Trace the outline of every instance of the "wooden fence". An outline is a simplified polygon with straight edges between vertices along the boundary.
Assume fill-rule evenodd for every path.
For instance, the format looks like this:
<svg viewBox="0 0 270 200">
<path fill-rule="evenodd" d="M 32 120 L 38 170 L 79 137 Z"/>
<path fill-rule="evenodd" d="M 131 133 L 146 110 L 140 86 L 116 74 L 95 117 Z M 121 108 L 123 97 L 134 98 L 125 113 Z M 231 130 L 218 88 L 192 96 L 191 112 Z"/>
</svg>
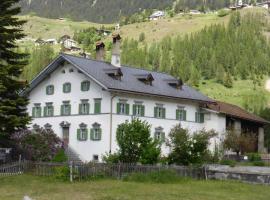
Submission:
<svg viewBox="0 0 270 200">
<path fill-rule="evenodd" d="M 185 177 L 190 177 L 196 179 L 204 179 L 204 169 L 202 168 L 187 167 L 181 166 L 169 166 L 147 165 L 143 165 L 125 164 L 121 163 L 117 164 L 91 163 L 87 164 L 75 163 L 55 163 L 39 162 L 24 161 L 20 162 L 12 163 L 5 166 L 0 166 L 0 175 L 15 175 L 25 173 L 29 173 L 33 175 L 40 176 L 52 176 L 69 179 L 71 182 L 75 180 L 81 180 L 88 179 L 94 177 L 103 176 L 116 178 L 121 179 L 126 176 L 132 173 L 141 173 L 145 174 L 151 172 L 159 172 L 165 170 L 170 170 L 175 171 L 177 175 Z"/>
</svg>

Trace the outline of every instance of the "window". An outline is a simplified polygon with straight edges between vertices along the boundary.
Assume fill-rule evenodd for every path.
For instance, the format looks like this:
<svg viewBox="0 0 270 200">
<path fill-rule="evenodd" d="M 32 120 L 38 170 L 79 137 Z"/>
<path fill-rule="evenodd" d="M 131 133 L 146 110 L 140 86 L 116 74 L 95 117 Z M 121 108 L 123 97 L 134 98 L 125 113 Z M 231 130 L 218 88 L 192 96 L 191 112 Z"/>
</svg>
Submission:
<svg viewBox="0 0 270 200">
<path fill-rule="evenodd" d="M 182 121 L 186 121 L 186 110 L 183 109 L 185 108 L 180 108 L 176 110 L 176 119 Z"/>
<path fill-rule="evenodd" d="M 196 112 L 195 115 L 195 121 L 198 123 L 204 123 L 204 113 L 200 112 Z"/>
<path fill-rule="evenodd" d="M 95 99 L 94 102 L 94 113 L 96 114 L 100 114 L 101 112 L 101 99 Z"/>
<path fill-rule="evenodd" d="M 89 105 L 88 100 L 81 100 L 81 104 L 79 106 L 79 114 L 84 115 L 88 115 L 89 113 L 90 107 L 90 103 Z"/>
<path fill-rule="evenodd" d="M 93 161 L 98 162 L 99 160 L 99 156 L 97 155 L 93 155 Z"/>
<path fill-rule="evenodd" d="M 64 83 L 63 86 L 63 92 L 66 93 L 70 93 L 71 91 L 71 83 Z"/>
<path fill-rule="evenodd" d="M 93 141 L 97 141 L 101 140 L 101 137 L 102 131 L 100 127 L 100 124 L 96 123 L 95 123 L 91 126 L 93 126 L 91 130 L 90 140 L 91 139 Z"/>
<path fill-rule="evenodd" d="M 52 117 L 54 114 L 54 110 L 53 103 L 46 103 L 46 106 L 44 108 L 44 117 Z"/>
<path fill-rule="evenodd" d="M 133 115 L 136 116 L 144 116 L 145 110 L 145 106 L 138 104 L 134 104 L 133 107 Z"/>
<path fill-rule="evenodd" d="M 158 106 L 154 108 L 154 117 L 156 118 L 160 118 L 165 119 L 166 117 L 166 109 L 161 106 Z"/>
<path fill-rule="evenodd" d="M 165 132 L 164 132 L 162 127 L 159 127 L 155 129 L 155 140 L 157 140 L 163 143 L 164 141 L 165 143 Z"/>
<path fill-rule="evenodd" d="M 90 81 L 83 81 L 81 84 L 81 91 L 89 91 L 90 87 Z"/>
<path fill-rule="evenodd" d="M 61 115 L 63 116 L 67 116 L 71 114 L 71 106 L 69 101 L 64 101 L 62 106 L 61 107 Z"/>
<path fill-rule="evenodd" d="M 119 102 L 117 105 L 117 114 L 128 115 L 129 115 L 129 104 L 128 104 L 125 102 Z"/>
<path fill-rule="evenodd" d="M 32 109 L 32 117 L 35 118 L 41 117 L 41 108 L 40 104 L 34 104 L 34 107 Z"/>
<path fill-rule="evenodd" d="M 46 88 L 46 94 L 49 95 L 53 95 L 54 93 L 54 86 L 52 85 L 48 85 Z"/>
<path fill-rule="evenodd" d="M 77 129 L 77 137 L 78 141 L 86 141 L 88 137 L 88 132 L 87 125 L 83 123 L 82 124 L 81 122 L 80 127 L 81 128 Z"/>
</svg>

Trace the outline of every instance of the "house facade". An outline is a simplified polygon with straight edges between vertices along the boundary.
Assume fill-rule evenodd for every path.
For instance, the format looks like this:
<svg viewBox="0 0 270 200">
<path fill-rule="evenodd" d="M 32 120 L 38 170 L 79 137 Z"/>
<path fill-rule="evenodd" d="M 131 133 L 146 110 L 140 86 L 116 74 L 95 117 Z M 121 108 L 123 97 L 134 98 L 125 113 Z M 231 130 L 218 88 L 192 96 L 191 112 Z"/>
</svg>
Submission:
<svg viewBox="0 0 270 200">
<path fill-rule="evenodd" d="M 31 82 L 30 87 L 27 91 L 30 101 L 28 108 L 29 113 L 33 118 L 32 127 L 43 127 L 47 129 L 53 129 L 58 136 L 63 139 L 64 143 L 78 155 L 82 161 L 101 161 L 103 155 L 107 153 L 112 153 L 117 150 L 116 133 L 118 125 L 134 118 L 139 118 L 148 122 L 151 126 L 151 136 L 159 140 L 163 141 L 167 138 L 170 131 L 175 125 L 179 124 L 193 132 L 203 129 L 210 130 L 215 129 L 219 134 L 216 138 L 212 139 L 210 148 L 214 148 L 215 144 L 219 143 L 223 133 L 226 131 L 226 114 L 213 109 L 209 109 L 208 104 L 214 104 L 215 101 L 207 97 L 168 74 L 144 70 L 120 65 L 120 50 L 119 48 L 120 36 L 116 35 L 113 40 L 112 63 L 104 62 L 99 56 L 99 60 L 93 60 L 69 55 L 65 54 L 61 54 L 48 66 Z M 162 149 L 162 154 L 166 155 L 170 151 L 163 142 Z M 97 47 L 97 51 L 104 51 L 104 46 Z M 96 52 L 100 56 L 105 53 Z"/>
</svg>

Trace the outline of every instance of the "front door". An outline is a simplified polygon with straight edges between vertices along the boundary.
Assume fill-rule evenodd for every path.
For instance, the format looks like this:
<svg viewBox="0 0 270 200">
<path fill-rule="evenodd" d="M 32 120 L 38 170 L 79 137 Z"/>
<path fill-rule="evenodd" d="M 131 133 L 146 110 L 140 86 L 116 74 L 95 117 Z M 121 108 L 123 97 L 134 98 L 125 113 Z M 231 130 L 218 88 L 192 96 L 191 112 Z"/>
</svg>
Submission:
<svg viewBox="0 0 270 200">
<path fill-rule="evenodd" d="M 69 127 L 63 127 L 63 141 L 65 146 L 68 146 L 69 142 Z"/>
</svg>

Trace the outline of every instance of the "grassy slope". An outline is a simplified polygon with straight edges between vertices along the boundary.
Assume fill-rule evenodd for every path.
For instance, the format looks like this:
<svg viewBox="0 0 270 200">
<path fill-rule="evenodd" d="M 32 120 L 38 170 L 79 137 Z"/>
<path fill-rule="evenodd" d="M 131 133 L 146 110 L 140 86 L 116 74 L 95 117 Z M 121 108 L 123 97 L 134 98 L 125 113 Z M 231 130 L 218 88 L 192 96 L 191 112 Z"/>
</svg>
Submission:
<svg viewBox="0 0 270 200">
<path fill-rule="evenodd" d="M 91 200 L 138 200 L 144 199 L 145 200 L 177 200 L 181 199 L 194 200 L 202 199 L 203 200 L 254 200 L 265 200 L 269 199 L 270 189 L 268 186 L 252 185 L 235 182 L 209 181 L 184 181 L 177 184 L 155 184 L 141 183 L 125 182 L 114 180 L 102 180 L 76 183 L 72 184 L 55 181 L 45 178 L 23 175 L 19 176 L 0 178 L 1 185 L 0 190 L 0 200 L 7 200 L 22 199 L 25 194 L 36 200 L 56 200 L 60 199 L 69 200 L 77 199 L 84 200 L 84 199 Z"/>
<path fill-rule="evenodd" d="M 144 32 L 146 36 L 146 43 L 150 43 L 154 41 L 158 41 L 168 35 L 177 35 L 181 34 L 182 35 L 193 32 L 198 31 L 208 25 L 219 23 L 227 23 L 229 16 L 221 18 L 214 14 L 204 14 L 206 15 L 181 16 L 177 16 L 173 18 L 166 19 L 162 19 L 157 21 L 153 21 L 141 23 L 137 23 L 125 26 L 122 26 L 121 33 L 125 39 L 125 37 L 137 39 L 139 38 L 140 33 Z"/>
<path fill-rule="evenodd" d="M 233 88 L 227 88 L 222 85 L 217 83 L 213 80 L 209 80 L 211 81 L 201 81 L 206 83 L 204 84 L 201 83 L 198 89 L 203 93 L 208 96 L 217 100 L 223 101 L 241 106 L 242 107 L 244 102 L 243 101 L 244 97 L 250 94 L 254 93 L 254 89 L 253 84 L 251 80 L 240 80 L 234 81 Z M 270 93 L 266 91 L 264 87 L 266 79 L 262 80 L 261 86 L 256 86 L 256 92 L 264 93 L 269 101 L 270 101 Z"/>
<path fill-rule="evenodd" d="M 35 16 L 31 16 L 27 15 L 28 16 L 19 16 L 19 18 L 23 20 L 27 20 L 27 22 L 24 26 L 24 31 L 27 36 L 28 37 L 36 39 L 40 37 L 44 39 L 54 38 L 59 39 L 61 36 L 66 34 L 72 36 L 76 30 L 79 30 L 84 29 L 90 27 L 98 27 L 98 28 L 102 26 L 102 24 L 98 24 L 84 21 L 85 22 L 75 22 L 68 20 L 48 19 Z M 113 26 L 110 24 L 108 24 L 104 26 Z"/>
</svg>

